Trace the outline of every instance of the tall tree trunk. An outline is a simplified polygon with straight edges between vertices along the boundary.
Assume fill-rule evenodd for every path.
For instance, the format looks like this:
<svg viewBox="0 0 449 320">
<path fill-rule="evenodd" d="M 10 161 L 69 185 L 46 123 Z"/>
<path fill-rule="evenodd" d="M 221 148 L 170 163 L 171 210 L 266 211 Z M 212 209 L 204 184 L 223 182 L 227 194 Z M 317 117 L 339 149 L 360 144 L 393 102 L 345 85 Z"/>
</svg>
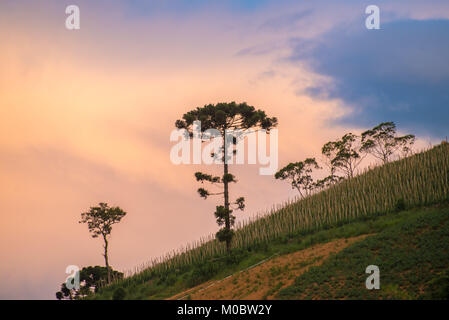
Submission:
<svg viewBox="0 0 449 320">
<path fill-rule="evenodd" d="M 229 206 L 230 208 L 229 201 L 229 191 L 228 186 L 229 182 L 227 181 L 228 167 L 227 158 L 226 137 L 226 129 L 224 132 L 224 150 L 224 178 L 225 176 L 224 185 L 224 196 L 225 218 L 225 229 L 230 232 L 231 226 L 230 227 Z M 226 238 L 226 248 L 228 253 L 230 252 L 231 246 L 231 240 L 230 238 Z"/>
<path fill-rule="evenodd" d="M 103 235 L 104 241 L 105 242 L 104 249 L 104 254 L 105 262 L 107 270 L 108 284 L 112 283 L 111 282 L 111 274 L 108 259 L 108 242 L 105 235 Z"/>
</svg>

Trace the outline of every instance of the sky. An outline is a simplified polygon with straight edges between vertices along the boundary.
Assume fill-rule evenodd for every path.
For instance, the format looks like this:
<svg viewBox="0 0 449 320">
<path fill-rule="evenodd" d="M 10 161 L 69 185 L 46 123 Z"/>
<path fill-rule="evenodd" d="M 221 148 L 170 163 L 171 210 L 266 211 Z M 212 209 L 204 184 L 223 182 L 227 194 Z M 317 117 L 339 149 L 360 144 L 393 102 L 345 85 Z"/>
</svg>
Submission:
<svg viewBox="0 0 449 320">
<path fill-rule="evenodd" d="M 201 200 L 196 193 L 198 186 L 192 175 L 198 170 L 217 172 L 217 167 L 173 164 L 168 157 L 173 144 L 169 139 L 175 121 L 191 109 L 210 103 L 233 101 L 246 102 L 279 119 L 279 166 L 313 156 L 319 158 L 321 145 L 348 132 L 359 133 L 383 121 L 395 121 L 401 133 L 413 133 L 418 136 L 417 149 L 437 143 L 448 135 L 449 115 L 449 1 L 312 1 L 187 1 L 45 1 L 1 0 L 0 9 L 0 299 L 52 299 L 66 277 L 65 270 L 68 265 L 103 265 L 101 240 L 91 238 L 85 225 L 79 224 L 80 214 L 100 202 L 119 205 L 128 215 L 113 229 L 110 244 L 110 262 L 114 269 L 125 271 L 218 230 L 213 213 L 218 199 Z M 246 212 L 237 214 L 238 221 L 250 218 L 296 196 L 287 183 L 259 174 L 259 165 L 235 165 L 230 168 L 240 181 L 231 188 L 231 197 L 246 196 Z M 365 7 L 374 3 L 380 7 L 380 30 L 366 30 Z M 65 7 L 74 4 L 80 7 L 81 29 L 67 31 Z"/>
</svg>

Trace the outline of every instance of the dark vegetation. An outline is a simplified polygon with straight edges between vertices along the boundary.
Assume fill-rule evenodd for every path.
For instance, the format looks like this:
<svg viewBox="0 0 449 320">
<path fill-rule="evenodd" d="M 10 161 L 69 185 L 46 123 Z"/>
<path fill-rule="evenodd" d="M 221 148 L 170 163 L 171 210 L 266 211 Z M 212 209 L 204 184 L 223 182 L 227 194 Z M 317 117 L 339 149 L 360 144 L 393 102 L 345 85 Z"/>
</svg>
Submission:
<svg viewBox="0 0 449 320">
<path fill-rule="evenodd" d="M 56 298 L 59 300 L 74 300 L 79 299 L 90 294 L 98 292 L 98 289 L 106 284 L 108 279 L 108 270 L 106 267 L 96 266 L 83 267 L 79 272 L 80 288 L 78 289 L 68 289 L 66 283 L 61 284 L 61 288 L 60 291 L 56 292 Z M 116 271 L 110 267 L 110 274 L 113 279 L 123 279 L 123 273 Z M 73 279 L 72 282 L 73 285 Z"/>
<path fill-rule="evenodd" d="M 295 284 L 283 290 L 278 294 L 278 298 L 289 299 L 449 299 L 449 206 L 445 205 L 426 209 L 414 210 L 393 216 L 392 223 L 379 233 L 354 244 L 326 260 L 322 265 L 311 268 L 295 280 Z M 377 265 L 380 269 L 380 290 L 368 290 L 364 287 L 367 276 L 364 269 L 369 265 Z"/>
</svg>

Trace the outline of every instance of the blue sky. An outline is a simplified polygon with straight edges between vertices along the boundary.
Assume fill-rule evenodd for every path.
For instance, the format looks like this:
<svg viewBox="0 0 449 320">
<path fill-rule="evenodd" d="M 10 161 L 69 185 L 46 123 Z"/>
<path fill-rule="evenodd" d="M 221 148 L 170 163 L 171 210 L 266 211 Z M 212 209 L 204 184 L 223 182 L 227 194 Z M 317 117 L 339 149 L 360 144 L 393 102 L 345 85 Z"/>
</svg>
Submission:
<svg viewBox="0 0 449 320">
<path fill-rule="evenodd" d="M 353 109 L 352 113 L 339 121 L 343 123 L 350 123 L 365 126 L 371 126 L 382 121 L 394 121 L 419 133 L 427 133 L 443 139 L 448 133 L 449 123 L 449 20 L 400 20 L 383 24 L 381 30 L 368 30 L 354 27 L 349 31 L 339 28 L 325 34 L 319 39 L 298 42 L 293 48 L 292 61 L 306 60 L 315 72 L 333 78 L 333 85 L 325 84 L 309 88 L 308 93 L 316 97 L 341 99 Z"/>
<path fill-rule="evenodd" d="M 267 0 L 227 1 L 184 0 L 180 1 L 151 1 L 133 0 L 125 3 L 129 13 L 140 17 L 157 15 L 161 13 L 179 16 L 181 20 L 202 12 L 223 10 L 223 16 L 240 21 L 248 18 L 248 26 L 256 20 L 257 32 L 279 33 L 279 37 L 297 32 L 298 36 L 291 37 L 281 45 L 275 41 L 242 48 L 237 54 L 262 55 L 290 46 L 291 53 L 283 58 L 292 63 L 306 63 L 311 71 L 319 75 L 328 77 L 333 81 L 315 85 L 302 92 L 318 99 L 339 99 L 353 111 L 337 121 L 333 120 L 328 125 L 351 125 L 361 127 L 373 126 L 382 121 L 394 121 L 405 129 L 413 129 L 416 133 L 444 139 L 449 125 L 449 45 L 449 21 L 447 17 L 447 4 L 443 1 L 377 1 L 381 11 L 381 30 L 366 30 L 364 8 L 372 2 L 353 0 L 338 1 L 320 0 L 314 2 L 300 1 L 271 1 Z M 300 28 L 318 28 L 327 22 L 332 26 L 314 37 L 303 37 Z M 248 29 L 240 23 L 241 33 L 254 32 Z M 433 9 L 441 7 L 441 15 Z M 256 15 L 267 17 L 259 21 Z"/>
<path fill-rule="evenodd" d="M 162 12 L 179 14 L 182 15 L 216 6 L 224 7 L 234 12 L 245 13 L 253 11 L 264 7 L 264 6 L 273 1 L 265 0 L 229 0 L 225 1 L 215 0 L 159 0 L 155 1 L 137 0 L 130 0 L 125 3 L 130 13 L 131 13 L 137 16 L 152 16 Z"/>
</svg>

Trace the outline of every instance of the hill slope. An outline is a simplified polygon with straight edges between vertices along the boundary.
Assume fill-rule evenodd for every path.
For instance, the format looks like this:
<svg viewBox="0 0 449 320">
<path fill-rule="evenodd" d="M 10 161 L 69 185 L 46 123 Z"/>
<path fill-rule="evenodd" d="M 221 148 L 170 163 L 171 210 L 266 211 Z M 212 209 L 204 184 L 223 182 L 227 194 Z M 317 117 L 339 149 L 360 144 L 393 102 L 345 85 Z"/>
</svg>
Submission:
<svg viewBox="0 0 449 320">
<path fill-rule="evenodd" d="M 449 207 L 417 211 L 403 219 L 400 223 L 389 227 L 377 235 L 372 236 L 349 247 L 330 258 L 318 267 L 313 267 L 295 280 L 294 284 L 280 292 L 277 297 L 285 299 L 449 299 Z M 380 290 L 366 290 L 365 281 L 367 277 L 365 270 L 368 265 L 377 265 L 380 270 Z"/>
<path fill-rule="evenodd" d="M 394 215 L 385 216 L 323 232 L 322 238 L 326 235 L 347 236 L 315 245 L 311 247 L 288 254 L 277 256 L 250 269 L 244 270 L 222 280 L 208 282 L 176 295 L 171 299 L 392 299 L 449 299 L 449 205 L 405 211 Z M 367 265 L 377 265 L 380 269 L 381 290 L 366 290 L 365 283 L 368 276 L 365 272 Z M 364 235 L 350 236 L 354 229 L 359 229 Z M 369 233 L 377 230 L 376 234 Z"/>
<path fill-rule="evenodd" d="M 428 206 L 448 201 L 449 189 L 449 144 L 442 144 L 430 150 L 399 161 L 369 170 L 357 177 L 339 184 L 303 200 L 288 204 L 263 217 L 240 226 L 236 233 L 232 254 L 227 255 L 223 244 L 218 242 L 210 237 L 181 252 L 174 253 L 152 263 L 133 275 L 104 288 L 91 298 L 98 299 L 109 299 L 118 287 L 124 287 L 129 299 L 156 299 L 167 298 L 208 281 L 222 279 L 255 264 L 276 254 L 287 254 L 338 238 L 353 237 L 363 234 L 380 232 L 385 229 L 382 223 L 393 224 L 400 221 L 401 215 L 397 215 L 398 209 Z M 295 297 L 299 292 L 286 288 L 279 297 L 288 298 Z"/>
<path fill-rule="evenodd" d="M 179 300 L 186 299 L 193 299 L 197 300 L 204 299 L 222 299 L 226 300 L 233 299 L 272 299 L 279 290 L 293 284 L 296 277 L 306 272 L 309 267 L 320 265 L 331 255 L 343 249 L 353 243 L 367 237 L 365 235 L 343 239 L 337 239 L 288 254 L 281 255 L 277 255 L 268 260 L 249 268 L 236 273 L 222 280 L 210 281 L 176 295 L 170 298 Z"/>
</svg>

